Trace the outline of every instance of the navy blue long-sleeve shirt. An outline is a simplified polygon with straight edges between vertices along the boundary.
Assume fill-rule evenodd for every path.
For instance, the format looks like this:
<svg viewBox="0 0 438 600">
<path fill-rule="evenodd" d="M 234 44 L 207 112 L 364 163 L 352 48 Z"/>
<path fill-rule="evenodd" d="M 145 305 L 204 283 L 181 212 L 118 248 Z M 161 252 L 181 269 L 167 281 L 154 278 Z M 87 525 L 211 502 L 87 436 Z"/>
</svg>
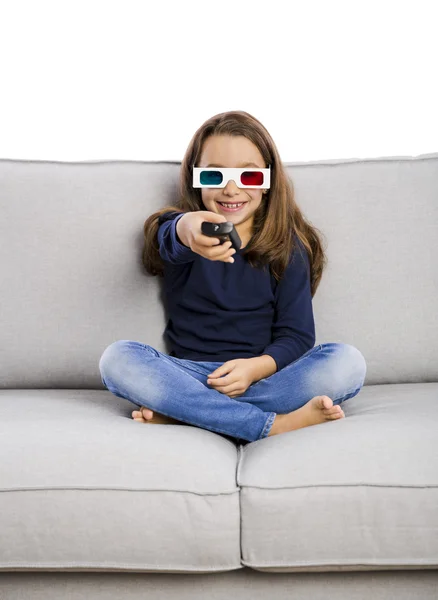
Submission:
<svg viewBox="0 0 438 600">
<path fill-rule="evenodd" d="M 296 360 L 315 345 L 315 331 L 310 282 L 310 265 L 306 250 L 299 239 L 294 237 L 302 252 L 296 247 L 282 280 L 278 283 L 269 270 L 252 267 L 242 255 L 242 249 L 235 251 L 233 263 L 209 260 L 194 252 L 182 243 L 176 232 L 176 224 L 183 214 L 172 212 L 160 216 L 158 234 L 159 252 L 164 264 L 164 287 L 169 319 L 164 332 L 173 348 L 169 355 L 188 360 L 224 362 L 239 358 L 250 358 L 268 354 L 274 359 L 278 371 L 288 364 Z"/>
</svg>

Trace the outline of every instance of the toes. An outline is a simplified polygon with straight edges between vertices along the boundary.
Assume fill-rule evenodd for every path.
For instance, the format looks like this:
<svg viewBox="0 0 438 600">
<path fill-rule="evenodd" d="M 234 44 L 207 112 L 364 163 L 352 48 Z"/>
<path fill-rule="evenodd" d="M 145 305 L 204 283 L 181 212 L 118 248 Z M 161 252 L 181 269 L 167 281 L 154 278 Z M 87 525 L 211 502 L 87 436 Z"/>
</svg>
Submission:
<svg viewBox="0 0 438 600">
<path fill-rule="evenodd" d="M 132 411 L 132 416 L 133 420 L 144 423 L 146 423 L 148 422 L 144 417 L 141 411 Z"/>
<path fill-rule="evenodd" d="M 329 409 L 333 407 L 333 403 L 332 399 L 325 395 L 321 396 L 317 396 L 318 400 L 319 407 L 322 409 Z"/>
<path fill-rule="evenodd" d="M 339 419 L 345 417 L 344 411 L 339 407 L 338 406 L 339 410 L 331 414 L 326 415 L 326 418 L 331 419 Z"/>
<path fill-rule="evenodd" d="M 340 413 L 342 409 L 341 408 L 339 405 L 333 405 L 332 407 L 327 409 L 323 409 L 323 413 L 327 415 L 331 415 Z"/>
<path fill-rule="evenodd" d="M 153 416 L 153 411 L 152 411 L 149 409 L 142 407 L 141 411 L 141 415 L 146 419 L 151 419 Z"/>
<path fill-rule="evenodd" d="M 334 404 L 328 408 L 324 408 L 323 407 L 322 412 L 327 419 L 335 419 L 340 418 L 345 416 L 344 412 L 341 407 L 341 406 L 337 404 Z M 320 398 L 329 398 L 326 396 L 322 397 Z"/>
<path fill-rule="evenodd" d="M 132 411 L 132 417 L 135 418 L 145 418 L 143 417 L 143 413 L 140 409 L 139 411 Z"/>
</svg>

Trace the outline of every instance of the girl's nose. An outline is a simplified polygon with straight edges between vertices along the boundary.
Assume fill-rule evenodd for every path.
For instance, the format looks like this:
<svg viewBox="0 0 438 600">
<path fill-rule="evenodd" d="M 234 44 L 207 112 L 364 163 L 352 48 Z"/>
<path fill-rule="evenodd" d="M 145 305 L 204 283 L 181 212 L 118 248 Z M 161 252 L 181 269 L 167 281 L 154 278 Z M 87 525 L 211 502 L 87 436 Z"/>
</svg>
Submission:
<svg viewBox="0 0 438 600">
<path fill-rule="evenodd" d="M 235 180 L 229 180 L 224 188 L 227 192 L 235 192 L 236 190 L 239 191 L 239 189 L 237 185 L 234 181 Z"/>
</svg>

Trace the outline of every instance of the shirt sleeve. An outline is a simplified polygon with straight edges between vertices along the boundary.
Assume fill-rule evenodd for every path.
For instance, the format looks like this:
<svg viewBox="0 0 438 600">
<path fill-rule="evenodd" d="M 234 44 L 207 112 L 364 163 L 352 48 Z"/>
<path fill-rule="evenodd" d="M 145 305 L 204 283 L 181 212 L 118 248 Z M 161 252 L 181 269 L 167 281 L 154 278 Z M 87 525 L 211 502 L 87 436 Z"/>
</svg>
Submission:
<svg viewBox="0 0 438 600">
<path fill-rule="evenodd" d="M 157 234 L 159 249 L 159 253 L 162 259 L 173 264 L 179 264 L 191 262 L 199 255 L 183 244 L 179 238 L 176 231 L 176 226 L 178 221 L 185 213 L 165 213 L 159 217 L 159 228 Z"/>
<path fill-rule="evenodd" d="M 283 277 L 278 283 L 275 293 L 275 311 L 272 329 L 272 343 L 266 347 L 263 353 L 271 356 L 277 364 L 277 371 L 299 358 L 315 345 L 315 328 L 312 303 L 310 276 L 310 262 L 304 246 L 296 236 L 296 245 L 291 259 Z"/>
</svg>

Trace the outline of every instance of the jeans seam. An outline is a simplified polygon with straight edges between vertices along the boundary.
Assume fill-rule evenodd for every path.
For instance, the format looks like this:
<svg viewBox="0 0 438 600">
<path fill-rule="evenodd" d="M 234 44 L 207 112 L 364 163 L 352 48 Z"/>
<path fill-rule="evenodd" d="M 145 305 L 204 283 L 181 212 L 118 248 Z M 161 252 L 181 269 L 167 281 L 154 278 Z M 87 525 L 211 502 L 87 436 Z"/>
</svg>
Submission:
<svg viewBox="0 0 438 600">
<path fill-rule="evenodd" d="M 263 429 L 259 439 L 266 437 L 266 432 L 269 426 L 269 431 L 270 429 L 277 415 L 278 414 L 272 411 L 271 411 L 266 421 Z"/>
<path fill-rule="evenodd" d="M 357 395 L 361 390 L 363 386 L 362 384 L 361 386 L 360 386 L 351 392 L 348 392 L 342 396 L 340 397 L 343 399 L 335 399 L 337 400 L 333 403 L 338 402 L 341 404 L 345 401 Z"/>
<path fill-rule="evenodd" d="M 192 365 L 188 365 L 187 363 L 184 363 L 184 368 L 191 370 L 206 377 L 205 373 L 203 371 L 196 368 Z M 180 368 L 181 368 L 181 366 L 180 362 L 174 361 L 172 359 L 177 357 L 173 357 L 167 356 L 172 362 L 174 364 Z M 185 359 L 176 359 L 180 361 L 183 360 Z"/>
</svg>

